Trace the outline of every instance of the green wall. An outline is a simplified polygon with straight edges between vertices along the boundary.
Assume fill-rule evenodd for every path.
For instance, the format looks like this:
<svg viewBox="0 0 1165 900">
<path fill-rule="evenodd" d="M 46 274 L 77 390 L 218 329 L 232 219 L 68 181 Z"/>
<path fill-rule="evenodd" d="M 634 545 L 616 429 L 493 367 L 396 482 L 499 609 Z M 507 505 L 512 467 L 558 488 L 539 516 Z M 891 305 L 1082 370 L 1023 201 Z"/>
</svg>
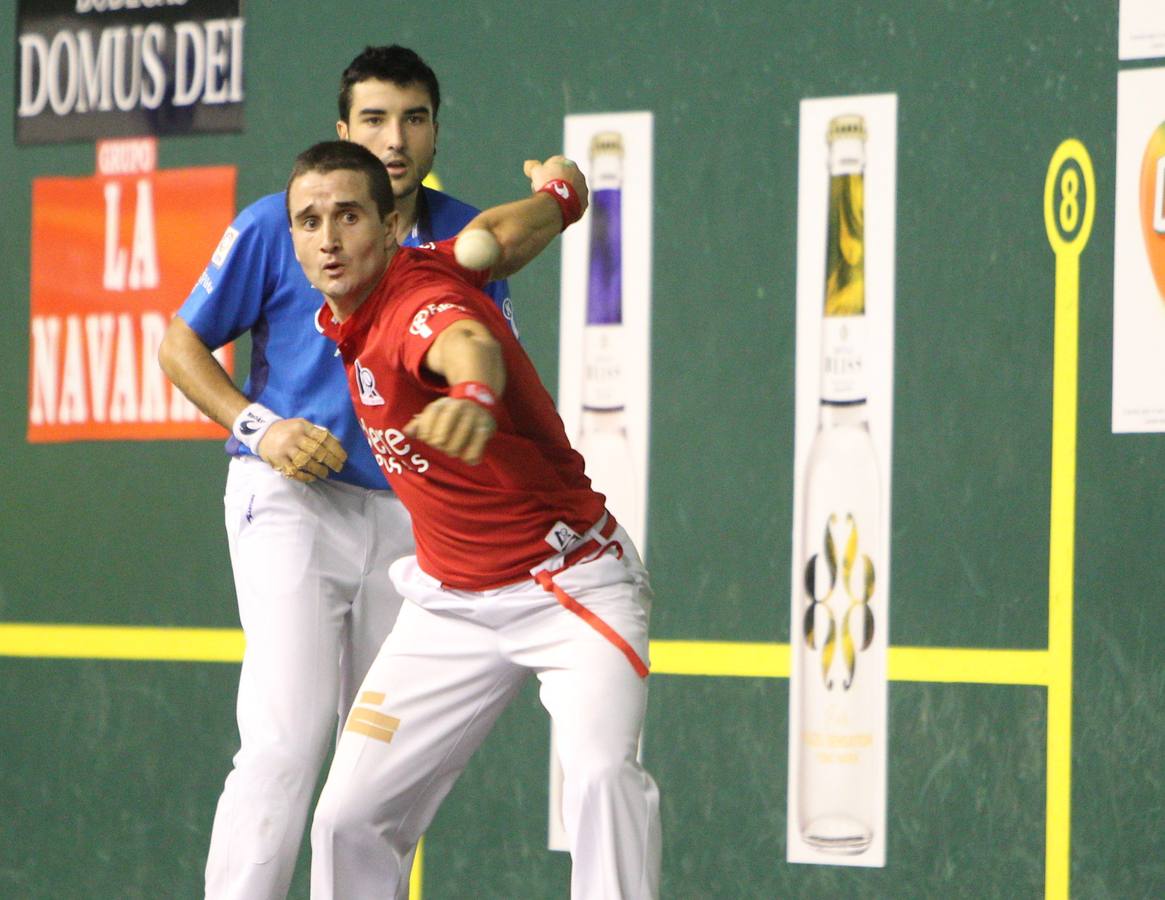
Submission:
<svg viewBox="0 0 1165 900">
<path fill-rule="evenodd" d="M 1156 651 L 1164 635 L 1160 579 L 1165 439 L 1110 434 L 1117 4 L 972 0 L 790 2 L 388 3 L 378 0 L 247 2 L 245 133 L 161 140 L 160 167 L 237 165 L 239 207 L 280 187 L 294 153 L 332 132 L 337 73 L 365 43 L 399 42 L 416 48 L 440 74 L 444 97 L 437 171 L 451 193 L 486 206 L 522 192 L 521 161 L 559 148 L 564 113 L 650 109 L 655 115 L 653 386 L 649 561 L 658 598 L 653 626 L 656 639 L 788 642 L 789 611 L 798 106 L 802 98 L 892 91 L 899 99 L 891 641 L 893 645 L 1046 648 L 1054 264 L 1042 220 L 1043 179 L 1053 150 L 1068 136 L 1086 144 L 1096 170 L 1097 220 L 1081 261 L 1071 878 L 1075 897 L 1165 896 L 1165 676 Z M 1044 687 L 892 682 L 888 866 L 878 871 L 785 864 L 787 684 L 782 678 L 654 676 L 644 752 L 663 792 L 666 898 L 1043 896 L 1046 694 Z M 234 749 L 235 664 L 0 658 L 0 897 L 197 897 L 215 801 Z M 236 628 L 238 624 L 220 511 L 225 459 L 214 442 L 27 444 L 29 205 L 33 177 L 93 173 L 93 144 L 17 147 L 8 130 L 2 139 L 5 325 L 0 331 L 0 433 L 6 435 L 0 506 L 0 622 Z M 568 858 L 545 850 L 547 723 L 531 689 L 510 709 L 441 812 L 427 840 L 425 897 L 566 897 Z M 556 384 L 558 253 L 552 249 L 512 282 L 525 343 L 549 386 Z M 0 71 L 15 71 L 15 39 L 0 41 Z M 0 121 L 14 121 L 13 88 L 0 90 Z M 306 850 L 292 895 L 306 895 Z M 2 14 L 14 31 L 14 2 Z"/>
</svg>

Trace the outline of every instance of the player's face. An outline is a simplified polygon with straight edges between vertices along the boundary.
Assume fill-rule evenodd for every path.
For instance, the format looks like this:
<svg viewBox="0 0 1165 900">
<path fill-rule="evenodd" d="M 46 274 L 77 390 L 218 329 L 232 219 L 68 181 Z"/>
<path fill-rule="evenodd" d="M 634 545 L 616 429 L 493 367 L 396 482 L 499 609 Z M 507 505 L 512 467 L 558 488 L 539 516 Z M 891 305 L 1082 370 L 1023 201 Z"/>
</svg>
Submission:
<svg viewBox="0 0 1165 900">
<path fill-rule="evenodd" d="M 310 282 L 326 296 L 336 312 L 345 318 L 367 298 L 385 270 L 395 244 L 393 237 L 396 212 L 382 221 L 369 191 L 367 178 L 363 173 L 341 169 L 329 172 L 307 172 L 293 181 L 289 189 L 288 204 L 291 215 L 291 232 L 296 255 Z"/>
<path fill-rule="evenodd" d="M 414 194 L 431 169 L 436 149 L 437 128 L 428 91 L 418 83 L 402 87 L 391 82 L 371 79 L 352 85 L 349 120 L 337 122 L 337 132 L 340 139 L 353 141 L 366 147 L 384 163 L 392 184 L 395 198 L 404 198 Z"/>
</svg>

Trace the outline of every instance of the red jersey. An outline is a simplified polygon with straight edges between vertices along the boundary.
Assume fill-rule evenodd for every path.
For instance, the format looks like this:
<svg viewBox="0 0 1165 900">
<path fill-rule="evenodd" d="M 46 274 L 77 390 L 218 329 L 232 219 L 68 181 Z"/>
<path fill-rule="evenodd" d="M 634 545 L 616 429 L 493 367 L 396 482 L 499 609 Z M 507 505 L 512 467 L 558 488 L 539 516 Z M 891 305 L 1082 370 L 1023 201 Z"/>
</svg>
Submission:
<svg viewBox="0 0 1165 900">
<path fill-rule="evenodd" d="M 452 588 L 482 590 L 528 578 L 532 568 L 562 549 L 563 525 L 581 534 L 604 514 L 605 497 L 592 489 L 581 456 L 571 448 L 561 420 L 532 363 L 491 298 L 480 290 L 488 274 L 462 268 L 453 258 L 452 239 L 416 248 L 399 248 L 375 290 L 345 322 L 337 323 L 325 303 L 316 320 L 323 333 L 337 342 L 345 365 L 355 412 L 381 470 L 412 516 L 418 561 L 423 570 Z M 404 434 L 402 428 L 430 402 L 450 393 L 446 381 L 422 365 L 435 338 L 452 323 L 469 317 L 485 325 L 500 344 L 507 375 L 505 388 L 493 411 L 498 427 L 478 465 L 469 465 Z"/>
</svg>

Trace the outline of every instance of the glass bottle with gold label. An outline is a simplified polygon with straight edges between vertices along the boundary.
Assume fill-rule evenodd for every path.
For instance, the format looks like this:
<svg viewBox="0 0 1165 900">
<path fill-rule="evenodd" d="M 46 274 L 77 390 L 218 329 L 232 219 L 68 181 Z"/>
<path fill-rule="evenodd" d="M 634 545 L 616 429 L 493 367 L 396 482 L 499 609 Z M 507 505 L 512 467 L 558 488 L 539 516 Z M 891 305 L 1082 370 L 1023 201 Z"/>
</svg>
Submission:
<svg viewBox="0 0 1165 900">
<path fill-rule="evenodd" d="M 866 128 L 861 115 L 836 116 L 829 124 L 829 193 L 826 278 L 822 330 L 819 424 L 808 459 L 803 496 L 799 594 L 794 597 L 799 613 L 792 639 L 799 642 L 800 721 L 793 724 L 799 740 L 798 805 L 800 834 L 809 845 L 824 851 L 856 854 L 871 844 L 878 806 L 878 742 L 885 740 L 877 692 L 884 690 L 885 673 L 874 671 L 865 655 L 883 618 L 874 560 L 879 559 L 879 482 L 876 452 L 868 426 L 864 270 L 864 179 Z"/>
</svg>

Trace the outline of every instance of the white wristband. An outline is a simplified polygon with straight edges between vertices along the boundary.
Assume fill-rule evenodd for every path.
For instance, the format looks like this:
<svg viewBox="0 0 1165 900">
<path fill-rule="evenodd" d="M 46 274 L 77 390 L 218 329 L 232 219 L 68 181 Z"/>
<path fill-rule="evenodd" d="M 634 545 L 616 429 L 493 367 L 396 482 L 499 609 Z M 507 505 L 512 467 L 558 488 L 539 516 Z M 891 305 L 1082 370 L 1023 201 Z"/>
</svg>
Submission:
<svg viewBox="0 0 1165 900">
<path fill-rule="evenodd" d="M 283 418 L 259 403 L 251 403 L 238 415 L 232 426 L 232 434 L 258 457 L 258 446 L 262 438 L 271 425 Z"/>
</svg>

